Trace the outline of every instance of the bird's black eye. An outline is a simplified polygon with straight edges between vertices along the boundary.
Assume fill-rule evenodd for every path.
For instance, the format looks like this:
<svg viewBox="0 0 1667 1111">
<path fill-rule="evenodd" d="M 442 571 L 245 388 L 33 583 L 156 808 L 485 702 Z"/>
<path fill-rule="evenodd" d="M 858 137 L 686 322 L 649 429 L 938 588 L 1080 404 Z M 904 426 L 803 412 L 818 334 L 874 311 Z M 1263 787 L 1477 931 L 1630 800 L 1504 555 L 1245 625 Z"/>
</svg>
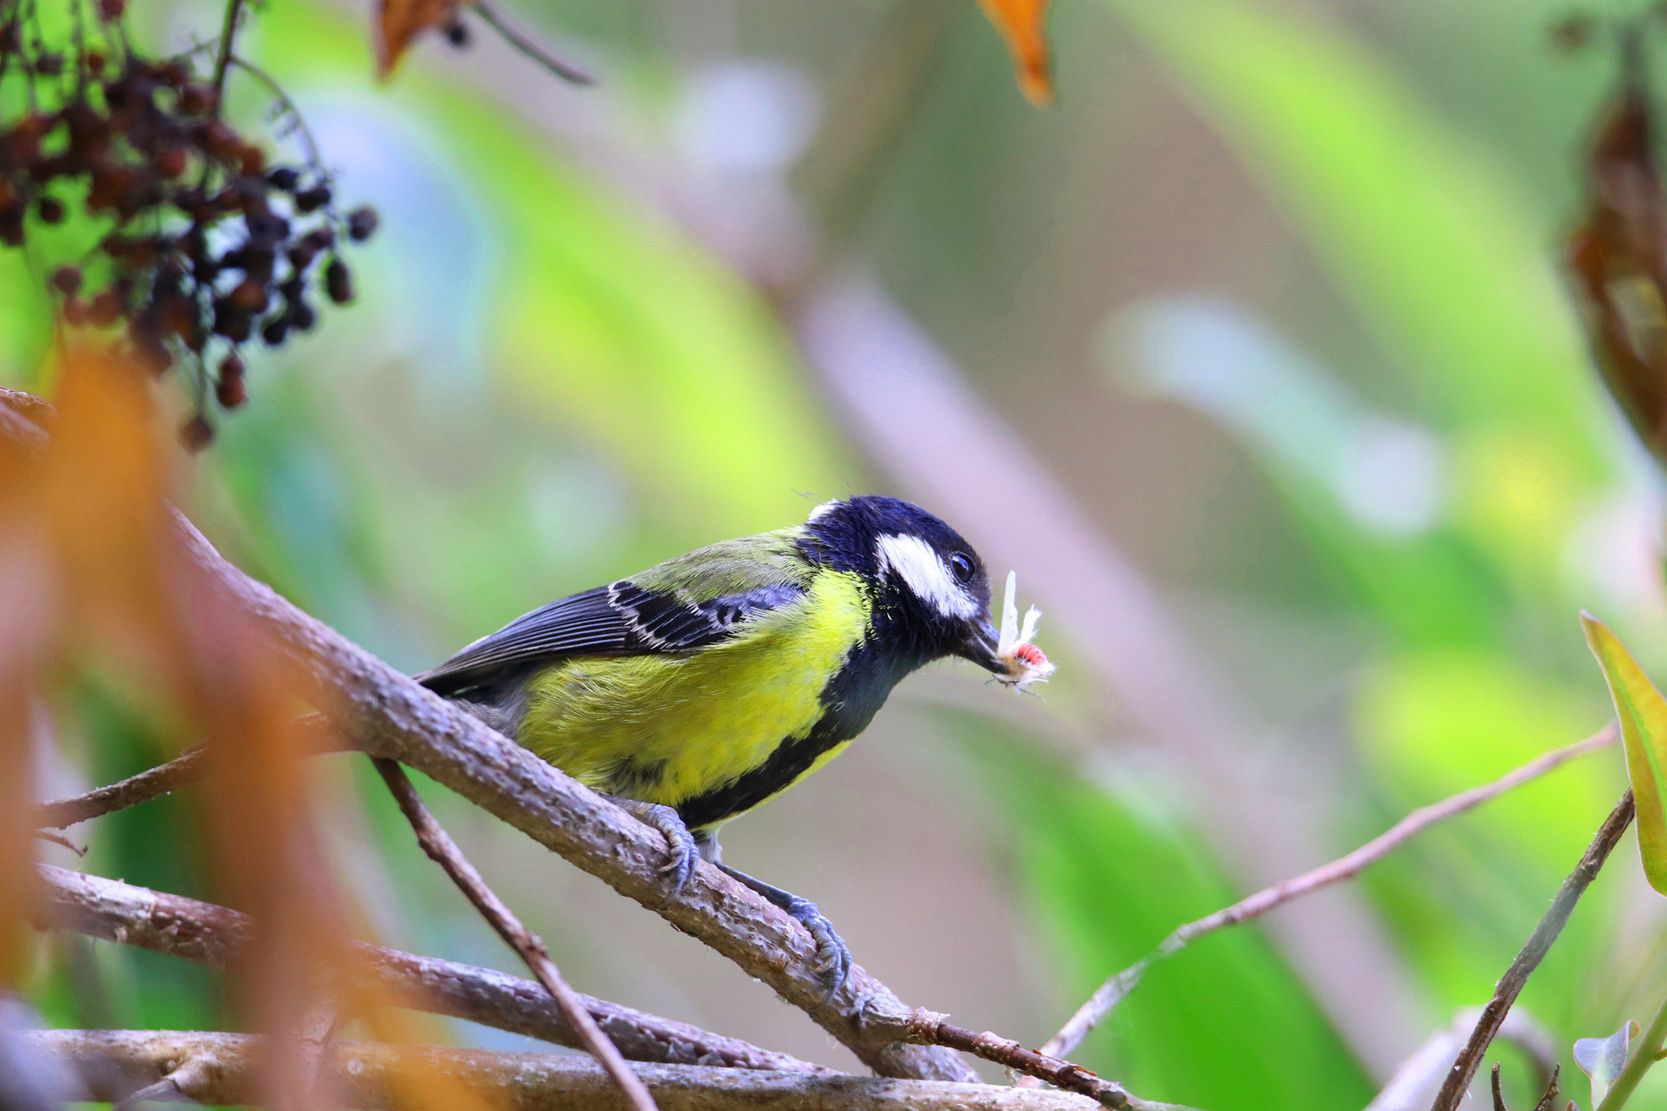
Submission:
<svg viewBox="0 0 1667 1111">
<path fill-rule="evenodd" d="M 967 583 L 973 576 L 975 568 L 972 558 L 968 554 L 961 552 L 953 552 L 948 557 L 948 563 L 957 581 L 963 584 Z"/>
</svg>

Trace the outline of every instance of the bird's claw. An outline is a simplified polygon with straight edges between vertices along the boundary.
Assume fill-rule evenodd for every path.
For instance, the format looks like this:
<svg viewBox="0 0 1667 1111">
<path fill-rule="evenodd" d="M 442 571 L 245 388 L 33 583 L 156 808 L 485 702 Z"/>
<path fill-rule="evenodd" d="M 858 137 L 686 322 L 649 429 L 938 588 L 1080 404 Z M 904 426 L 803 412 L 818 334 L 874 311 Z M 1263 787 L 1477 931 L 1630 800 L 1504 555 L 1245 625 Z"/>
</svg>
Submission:
<svg viewBox="0 0 1667 1111">
<path fill-rule="evenodd" d="M 667 841 L 668 859 L 659 868 L 660 874 L 671 878 L 671 889 L 667 900 L 679 897 L 693 873 L 699 856 L 699 851 L 694 837 L 674 808 L 660 804 L 637 803 L 629 808 L 640 820 L 662 834 Z"/>
<path fill-rule="evenodd" d="M 844 984 L 853 965 L 853 959 L 848 947 L 834 928 L 830 920 L 810 901 L 795 897 L 784 909 L 805 928 L 815 943 L 817 955 L 812 967 L 829 984 L 823 1004 L 830 1002 Z"/>
</svg>

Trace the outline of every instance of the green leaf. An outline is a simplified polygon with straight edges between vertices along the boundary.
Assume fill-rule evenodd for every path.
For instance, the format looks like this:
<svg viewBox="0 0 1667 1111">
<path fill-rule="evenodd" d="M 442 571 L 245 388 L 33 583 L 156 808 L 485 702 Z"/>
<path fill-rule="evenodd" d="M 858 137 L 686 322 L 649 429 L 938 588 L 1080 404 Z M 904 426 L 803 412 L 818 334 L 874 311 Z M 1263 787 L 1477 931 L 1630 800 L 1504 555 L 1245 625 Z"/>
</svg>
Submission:
<svg viewBox="0 0 1667 1111">
<path fill-rule="evenodd" d="M 1628 774 L 1635 798 L 1639 846 L 1646 878 L 1659 893 L 1667 894 L 1667 774 L 1667 701 L 1611 630 L 1589 614 L 1582 613 L 1582 623 L 1588 643 L 1607 680 L 1622 733 Z"/>
<path fill-rule="evenodd" d="M 1641 1028 L 1636 1021 L 1629 1020 L 1620 1030 L 1606 1038 L 1588 1038 L 1576 1040 L 1573 1047 L 1573 1058 L 1578 1067 L 1590 1077 L 1593 1106 L 1600 1104 L 1625 1065 L 1628 1058 L 1632 1040 L 1638 1037 Z"/>
</svg>

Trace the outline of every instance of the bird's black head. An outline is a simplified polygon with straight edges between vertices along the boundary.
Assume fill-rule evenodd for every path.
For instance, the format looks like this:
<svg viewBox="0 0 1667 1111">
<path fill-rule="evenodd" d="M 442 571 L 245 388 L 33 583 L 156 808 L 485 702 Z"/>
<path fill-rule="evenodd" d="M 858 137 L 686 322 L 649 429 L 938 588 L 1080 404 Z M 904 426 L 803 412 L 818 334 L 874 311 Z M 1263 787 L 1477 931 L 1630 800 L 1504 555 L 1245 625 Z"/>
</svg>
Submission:
<svg viewBox="0 0 1667 1111">
<path fill-rule="evenodd" d="M 951 654 L 966 658 L 996 673 L 1005 670 L 996 657 L 997 635 L 989 620 L 990 588 L 985 566 L 970 544 L 941 519 L 907 501 L 883 496 L 860 496 L 819 506 L 806 523 L 805 553 L 813 560 L 838 570 L 860 573 L 873 589 L 875 635 L 884 647 L 912 665 Z"/>
</svg>

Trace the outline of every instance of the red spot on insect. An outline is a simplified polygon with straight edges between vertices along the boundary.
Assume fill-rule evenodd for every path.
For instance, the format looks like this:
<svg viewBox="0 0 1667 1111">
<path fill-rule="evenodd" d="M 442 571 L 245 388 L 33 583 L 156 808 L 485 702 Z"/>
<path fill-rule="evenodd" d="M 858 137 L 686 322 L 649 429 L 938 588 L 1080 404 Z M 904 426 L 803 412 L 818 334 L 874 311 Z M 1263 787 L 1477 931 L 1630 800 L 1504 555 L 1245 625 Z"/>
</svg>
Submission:
<svg viewBox="0 0 1667 1111">
<path fill-rule="evenodd" d="M 1047 663 L 1046 657 L 1040 648 L 1033 644 L 1027 644 L 1019 645 L 1014 651 L 1015 657 L 1031 667 L 1040 667 Z"/>
</svg>

